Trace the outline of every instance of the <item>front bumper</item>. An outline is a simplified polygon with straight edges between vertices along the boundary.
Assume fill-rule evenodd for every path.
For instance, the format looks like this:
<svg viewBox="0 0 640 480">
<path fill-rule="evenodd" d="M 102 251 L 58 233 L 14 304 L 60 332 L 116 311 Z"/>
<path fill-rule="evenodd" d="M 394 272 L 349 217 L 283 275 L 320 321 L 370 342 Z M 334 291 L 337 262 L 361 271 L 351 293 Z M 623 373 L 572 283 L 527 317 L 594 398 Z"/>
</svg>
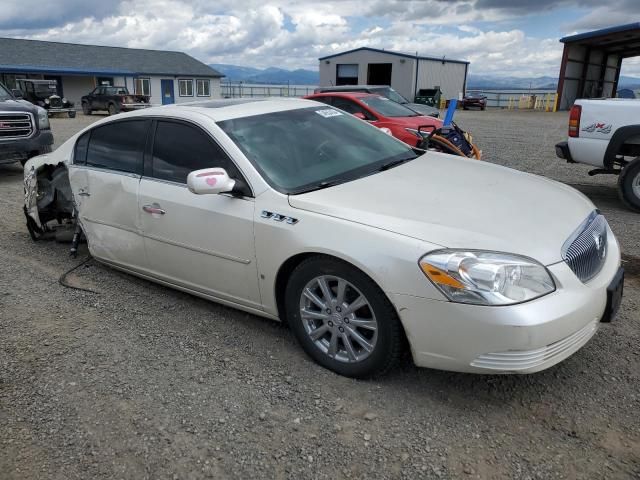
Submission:
<svg viewBox="0 0 640 480">
<path fill-rule="evenodd" d="M 567 163 L 576 163 L 572 158 L 570 150 L 567 141 L 556 143 L 555 148 L 556 156 L 567 161 Z"/>
<path fill-rule="evenodd" d="M 21 159 L 26 158 L 33 153 L 40 153 L 44 148 L 53 144 L 53 136 L 51 130 L 41 130 L 29 138 L 0 141 L 0 164 L 12 163 Z"/>
<path fill-rule="evenodd" d="M 532 301 L 510 306 L 493 307 L 462 304 L 407 295 L 389 295 L 396 307 L 411 345 L 414 361 L 418 366 L 446 370 L 475 373 L 532 373 L 546 369 L 569 357 L 587 343 L 599 328 L 607 302 L 607 288 L 618 271 L 620 260 L 619 246 L 611 233 L 607 261 L 598 275 L 586 284 L 582 283 L 563 261 L 548 267 L 557 285 L 555 292 Z"/>
<path fill-rule="evenodd" d="M 123 111 L 136 110 L 143 109 L 151 107 L 151 104 L 145 103 L 123 103 L 121 106 L 121 110 Z"/>
<path fill-rule="evenodd" d="M 60 108 L 52 107 L 46 110 L 50 114 L 66 113 L 75 111 L 75 109 L 71 107 L 69 108 Z"/>
</svg>

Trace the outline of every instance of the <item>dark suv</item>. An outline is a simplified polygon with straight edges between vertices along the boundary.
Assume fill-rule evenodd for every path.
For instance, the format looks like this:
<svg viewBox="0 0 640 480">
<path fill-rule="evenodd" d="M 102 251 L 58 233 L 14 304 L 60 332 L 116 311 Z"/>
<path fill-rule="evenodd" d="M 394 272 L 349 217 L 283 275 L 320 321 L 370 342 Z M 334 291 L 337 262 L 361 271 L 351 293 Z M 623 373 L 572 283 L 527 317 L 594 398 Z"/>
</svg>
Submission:
<svg viewBox="0 0 640 480">
<path fill-rule="evenodd" d="M 397 103 L 399 103 L 421 115 L 429 116 L 438 118 L 440 114 L 438 109 L 425 105 L 411 102 L 397 92 L 389 86 L 385 85 L 344 85 L 340 86 L 320 87 L 314 90 L 314 93 L 343 92 L 357 92 L 377 94 L 385 97 Z"/>
<path fill-rule="evenodd" d="M 48 114 L 45 109 L 23 100 L 17 99 L 0 83 L 0 164 L 12 163 L 19 160 L 23 164 L 30 158 L 37 155 L 50 152 L 53 141 L 53 136 L 50 129 Z"/>
</svg>

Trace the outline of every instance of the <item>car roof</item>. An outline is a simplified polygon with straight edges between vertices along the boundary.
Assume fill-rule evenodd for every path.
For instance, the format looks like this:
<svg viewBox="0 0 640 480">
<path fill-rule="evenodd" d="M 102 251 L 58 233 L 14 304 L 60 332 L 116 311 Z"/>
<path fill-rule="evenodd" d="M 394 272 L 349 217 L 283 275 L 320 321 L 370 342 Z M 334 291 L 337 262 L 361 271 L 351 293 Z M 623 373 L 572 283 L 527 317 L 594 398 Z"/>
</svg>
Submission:
<svg viewBox="0 0 640 480">
<path fill-rule="evenodd" d="M 380 95 L 372 93 L 362 92 L 353 92 L 349 91 L 341 92 L 336 92 L 330 91 L 332 92 L 321 92 L 309 96 L 306 98 L 312 98 L 322 96 L 324 97 L 329 96 L 334 97 L 357 98 L 380 97 Z"/>
<path fill-rule="evenodd" d="M 188 117 L 193 112 L 207 117 L 217 122 L 232 119 L 297 109 L 308 108 L 316 106 L 331 108 L 324 104 L 310 100 L 294 98 L 267 97 L 269 98 L 241 98 L 199 101 L 152 107 L 120 115 L 116 117 L 132 116 Z"/>
<path fill-rule="evenodd" d="M 51 80 L 35 79 L 31 79 L 19 78 L 15 80 L 18 81 L 28 82 L 35 83 L 57 83 L 56 80 Z"/>
<path fill-rule="evenodd" d="M 380 89 L 391 88 L 387 85 L 343 85 L 341 86 L 318 87 L 318 90 L 323 91 L 346 91 L 360 89 Z"/>
</svg>

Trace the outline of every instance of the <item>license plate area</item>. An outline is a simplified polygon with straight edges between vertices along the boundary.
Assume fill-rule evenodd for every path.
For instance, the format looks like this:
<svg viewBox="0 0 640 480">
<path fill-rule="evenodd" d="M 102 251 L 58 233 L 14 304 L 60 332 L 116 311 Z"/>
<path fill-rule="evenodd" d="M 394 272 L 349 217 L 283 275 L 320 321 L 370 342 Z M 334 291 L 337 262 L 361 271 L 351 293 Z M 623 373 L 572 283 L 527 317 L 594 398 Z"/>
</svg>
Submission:
<svg viewBox="0 0 640 480">
<path fill-rule="evenodd" d="M 608 323 L 613 320 L 618 312 L 622 301 L 624 286 L 624 270 L 621 266 L 607 289 L 607 304 L 601 322 Z"/>
</svg>

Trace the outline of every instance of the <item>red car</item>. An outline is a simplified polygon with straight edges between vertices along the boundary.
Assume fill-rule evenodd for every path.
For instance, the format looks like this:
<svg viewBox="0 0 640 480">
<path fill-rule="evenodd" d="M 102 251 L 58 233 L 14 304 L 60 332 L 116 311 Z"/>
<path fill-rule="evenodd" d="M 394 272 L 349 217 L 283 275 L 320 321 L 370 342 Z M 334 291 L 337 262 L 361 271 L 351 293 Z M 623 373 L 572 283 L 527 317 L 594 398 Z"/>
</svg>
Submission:
<svg viewBox="0 0 640 480">
<path fill-rule="evenodd" d="M 419 115 L 414 111 L 400 104 L 378 95 L 365 93 L 349 92 L 339 92 L 331 93 L 330 92 L 309 95 L 304 98 L 321 102 L 330 105 L 367 121 L 379 128 L 387 128 L 393 136 L 412 146 L 417 146 L 422 139 L 422 135 L 418 132 L 418 128 L 430 126 L 437 128 L 442 127 L 442 121 L 432 117 Z M 427 129 L 427 133 L 431 130 Z"/>
</svg>

